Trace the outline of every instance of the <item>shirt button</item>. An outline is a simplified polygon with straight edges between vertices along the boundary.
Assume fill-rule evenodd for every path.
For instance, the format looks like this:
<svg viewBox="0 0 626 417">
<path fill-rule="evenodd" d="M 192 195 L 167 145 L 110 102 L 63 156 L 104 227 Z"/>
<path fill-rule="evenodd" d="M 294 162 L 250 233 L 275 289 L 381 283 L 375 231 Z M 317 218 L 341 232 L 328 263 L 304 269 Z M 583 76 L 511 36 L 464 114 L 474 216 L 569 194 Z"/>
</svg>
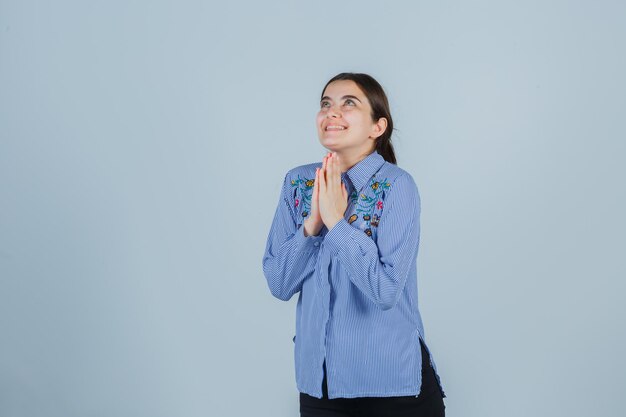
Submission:
<svg viewBox="0 0 626 417">
<path fill-rule="evenodd" d="M 314 246 L 317 246 L 315 247 L 319 246 L 319 242 L 314 242 Z"/>
</svg>

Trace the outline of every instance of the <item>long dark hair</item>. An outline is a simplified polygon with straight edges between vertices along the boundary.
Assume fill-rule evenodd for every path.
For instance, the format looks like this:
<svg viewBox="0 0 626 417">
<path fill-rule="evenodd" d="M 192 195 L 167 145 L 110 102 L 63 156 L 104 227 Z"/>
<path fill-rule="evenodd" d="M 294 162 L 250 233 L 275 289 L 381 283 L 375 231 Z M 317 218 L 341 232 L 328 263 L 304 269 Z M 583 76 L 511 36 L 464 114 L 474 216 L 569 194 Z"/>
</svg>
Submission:
<svg viewBox="0 0 626 417">
<path fill-rule="evenodd" d="M 322 90 L 321 98 L 323 97 L 325 89 L 331 82 L 339 80 L 351 80 L 355 82 L 367 98 L 372 108 L 371 115 L 372 121 L 376 122 L 382 117 L 386 118 L 387 122 L 387 126 L 385 132 L 376 139 L 376 144 L 375 148 L 382 157 L 387 161 L 393 164 L 397 164 L 391 137 L 393 129 L 393 122 L 387 97 L 381 85 L 370 75 L 363 73 L 342 72 L 336 75 L 328 81 Z"/>
</svg>

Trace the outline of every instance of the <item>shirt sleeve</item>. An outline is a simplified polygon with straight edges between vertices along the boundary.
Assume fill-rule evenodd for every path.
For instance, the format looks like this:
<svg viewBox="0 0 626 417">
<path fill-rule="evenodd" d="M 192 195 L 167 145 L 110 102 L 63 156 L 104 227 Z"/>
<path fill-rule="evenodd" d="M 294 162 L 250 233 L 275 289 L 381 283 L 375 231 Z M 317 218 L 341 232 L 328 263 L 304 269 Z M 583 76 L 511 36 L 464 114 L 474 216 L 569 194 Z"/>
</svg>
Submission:
<svg viewBox="0 0 626 417">
<path fill-rule="evenodd" d="M 325 238 L 321 236 L 304 236 L 304 224 L 298 225 L 294 208 L 292 207 L 291 188 L 289 172 L 284 179 L 281 193 L 266 243 L 266 248 L 262 259 L 263 271 L 272 295 L 281 300 L 288 301 L 293 295 L 301 290 L 303 281 L 313 275 L 321 241 Z"/>
<path fill-rule="evenodd" d="M 417 256 L 420 236 L 420 198 L 418 189 L 411 175 L 403 173 L 394 182 L 384 201 L 385 208 L 379 220 L 377 242 L 361 230 L 348 223 L 344 217 L 326 233 L 324 244 L 339 261 L 346 270 L 352 282 L 370 299 L 383 310 L 391 309 L 396 305 L 404 288 L 411 267 Z"/>
</svg>

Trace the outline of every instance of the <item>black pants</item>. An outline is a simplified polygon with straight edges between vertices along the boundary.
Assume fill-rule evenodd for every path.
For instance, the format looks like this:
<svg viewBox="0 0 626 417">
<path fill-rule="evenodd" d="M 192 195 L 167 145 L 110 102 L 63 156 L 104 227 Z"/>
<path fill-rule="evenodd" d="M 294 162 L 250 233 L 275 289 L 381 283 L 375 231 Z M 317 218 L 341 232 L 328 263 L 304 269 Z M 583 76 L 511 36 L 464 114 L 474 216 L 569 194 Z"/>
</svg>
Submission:
<svg viewBox="0 0 626 417">
<path fill-rule="evenodd" d="M 324 372 L 323 387 L 323 398 L 319 399 L 304 393 L 300 393 L 300 417 L 307 417 L 441 417 L 445 416 L 444 394 L 438 384 L 434 370 L 431 365 L 429 356 L 420 338 L 422 354 L 422 385 L 419 396 L 372 397 L 344 398 L 328 399 L 325 360 L 323 366 Z"/>
</svg>

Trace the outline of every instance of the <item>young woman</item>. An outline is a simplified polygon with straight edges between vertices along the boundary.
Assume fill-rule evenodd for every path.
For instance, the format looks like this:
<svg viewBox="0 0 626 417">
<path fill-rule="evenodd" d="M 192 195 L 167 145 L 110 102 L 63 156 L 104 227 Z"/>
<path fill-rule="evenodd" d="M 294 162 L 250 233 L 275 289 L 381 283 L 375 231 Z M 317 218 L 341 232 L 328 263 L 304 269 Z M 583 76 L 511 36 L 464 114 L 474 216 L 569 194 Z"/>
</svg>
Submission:
<svg viewBox="0 0 626 417">
<path fill-rule="evenodd" d="M 317 122 L 319 141 L 329 151 L 322 161 L 294 167 L 286 173 L 262 262 L 264 274 L 272 295 L 286 301 L 298 292 L 294 354 L 297 387 L 300 392 L 300 413 L 301 417 L 326 416 L 413 416 L 444 416 L 444 394 L 433 358 L 424 340 L 424 331 L 418 304 L 416 261 L 420 234 L 420 199 L 417 186 L 410 174 L 397 166 L 391 139 L 393 125 L 387 98 L 380 84 L 369 75 L 360 73 L 341 73 L 329 80 L 322 92 Z"/>
</svg>

